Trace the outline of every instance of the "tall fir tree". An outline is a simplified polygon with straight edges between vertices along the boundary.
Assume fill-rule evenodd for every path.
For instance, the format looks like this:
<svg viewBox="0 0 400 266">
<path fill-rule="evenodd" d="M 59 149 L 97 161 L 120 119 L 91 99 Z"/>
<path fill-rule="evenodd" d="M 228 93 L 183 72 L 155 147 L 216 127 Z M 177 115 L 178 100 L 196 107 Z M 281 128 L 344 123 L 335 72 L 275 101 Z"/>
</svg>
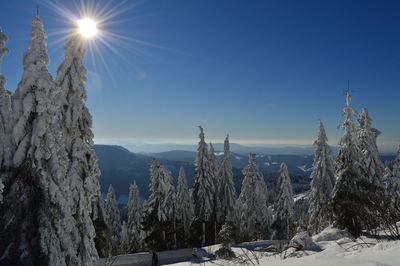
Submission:
<svg viewBox="0 0 400 266">
<path fill-rule="evenodd" d="M 362 163 L 365 168 L 365 172 L 367 181 L 383 187 L 384 165 L 380 160 L 379 153 L 377 143 L 377 138 L 381 132 L 376 129 L 371 127 L 372 120 L 369 115 L 368 111 L 365 107 L 358 115 L 358 120 L 360 128 L 358 130 L 358 138 L 357 142 L 360 150 L 362 154 Z"/>
<path fill-rule="evenodd" d="M 59 130 L 62 137 L 61 144 L 63 148 L 60 157 L 64 158 L 63 162 L 64 166 L 67 171 L 65 181 L 69 183 L 73 192 L 72 199 L 72 203 L 74 216 L 79 225 L 81 237 L 87 239 L 83 242 L 88 245 L 84 250 L 91 254 L 90 257 L 87 257 L 85 263 L 89 263 L 91 257 L 95 260 L 97 251 L 100 256 L 110 256 L 111 245 L 109 242 L 110 233 L 107 224 L 104 206 L 101 196 L 99 180 L 100 172 L 98 167 L 97 158 L 93 149 L 92 118 L 85 103 L 87 96 L 85 88 L 86 77 L 87 71 L 84 65 L 84 59 L 86 51 L 84 45 L 84 39 L 80 36 L 76 34 L 72 34 L 66 39 L 65 48 L 64 60 L 58 68 L 56 81 L 59 91 L 54 99 L 58 110 L 57 117 L 59 126 Z"/>
<path fill-rule="evenodd" d="M 147 249 L 154 251 L 165 250 L 171 247 L 171 242 L 173 242 L 174 230 L 174 215 L 173 211 L 174 203 L 170 202 L 173 196 L 171 192 L 170 183 L 170 172 L 164 167 L 160 165 L 156 159 L 153 159 L 150 168 L 150 181 L 149 188 L 150 194 L 149 199 L 145 202 L 142 222 L 142 226 L 145 233 L 144 243 Z"/>
<path fill-rule="evenodd" d="M 266 238 L 269 234 L 269 229 L 271 222 L 271 216 L 267 204 L 268 193 L 266 184 L 264 180 L 262 172 L 260 171 L 258 162 L 255 154 L 249 154 L 249 163 L 242 171 L 244 177 L 240 194 L 236 204 L 236 209 L 238 220 L 236 221 L 236 225 L 239 230 L 239 241 L 248 241 Z"/>
<path fill-rule="evenodd" d="M 397 154 L 394 160 L 393 159 L 392 174 L 394 177 L 400 178 L 400 144 L 397 151 Z"/>
<path fill-rule="evenodd" d="M 213 189 L 213 205 L 212 203 L 213 209 L 211 219 L 212 224 L 210 224 L 209 230 L 214 237 L 212 243 L 216 243 L 217 241 L 217 237 L 220 225 L 219 224 L 221 216 L 220 211 L 218 207 L 219 195 L 218 197 L 220 182 L 219 183 L 218 172 L 218 164 L 217 159 L 215 155 L 215 151 L 213 146 L 210 142 L 209 157 L 210 167 L 211 177 L 211 181 Z"/>
<path fill-rule="evenodd" d="M 218 203 L 218 207 L 220 218 L 220 224 L 225 224 L 226 220 L 232 222 L 233 217 L 232 217 L 236 201 L 236 193 L 233 178 L 232 166 L 230 160 L 229 135 L 227 135 L 224 142 L 224 154 L 221 160 L 219 167 L 218 173 L 217 175 L 220 183 L 218 195 L 219 196 Z"/>
<path fill-rule="evenodd" d="M 294 229 L 293 226 L 293 219 L 294 205 L 293 192 L 290 178 L 287 166 L 283 161 L 280 166 L 280 174 L 278 184 L 279 189 L 278 196 L 278 201 L 276 207 L 276 218 L 273 226 L 274 230 L 274 239 L 288 240 L 292 237 Z"/>
<path fill-rule="evenodd" d="M 128 232 L 127 225 L 126 221 L 123 221 L 122 223 L 120 235 L 121 242 L 120 240 L 119 252 L 117 253 L 124 254 L 128 254 L 132 253 L 128 250 L 130 249 L 128 236 Z"/>
<path fill-rule="evenodd" d="M 11 92 L 10 92 L 4 88 L 6 81 L 5 77 L 2 74 L 2 58 L 4 54 L 9 52 L 9 50 L 6 46 L 6 43 L 8 40 L 7 36 L 3 33 L 0 27 L 0 170 L 4 169 L 3 168 L 3 163 L 6 152 L 5 153 L 6 145 L 6 134 L 8 134 L 8 127 L 10 122 L 11 108 Z M 1 181 L 1 175 L 0 177 L 0 183 Z"/>
<path fill-rule="evenodd" d="M 143 209 L 142 211 L 142 205 L 140 201 L 139 189 L 135 182 L 130 185 L 129 194 L 129 198 L 127 207 L 128 209 L 127 239 L 128 242 L 127 247 L 127 253 L 136 253 L 141 249 L 142 243 L 141 221 Z"/>
<path fill-rule="evenodd" d="M 120 243 L 121 221 L 121 219 L 120 210 L 119 210 L 115 192 L 113 187 L 114 186 L 110 185 L 108 191 L 106 200 L 105 205 L 105 209 L 107 216 L 108 224 L 111 231 L 112 243 L 112 252 L 115 256 L 118 252 L 119 247 Z"/>
<path fill-rule="evenodd" d="M 351 106 L 351 97 L 350 90 L 347 90 L 346 101 L 346 106 L 343 111 L 345 119 L 341 126 L 345 132 L 339 143 L 340 148 L 337 160 L 337 165 L 336 174 L 337 180 L 332 193 L 332 198 L 330 207 L 333 218 L 334 225 L 341 229 L 346 229 L 352 234 L 356 236 L 360 235 L 363 229 L 369 229 L 376 228 L 378 216 L 376 212 L 378 206 L 381 200 L 378 191 L 383 189 L 376 185 L 367 178 L 368 174 L 365 170 L 369 169 L 365 166 L 364 156 L 360 148 L 353 120 L 355 111 Z"/>
<path fill-rule="evenodd" d="M 387 190 L 389 194 L 390 192 L 390 196 L 392 199 L 394 212 L 396 212 L 400 217 L 400 206 L 400 153 L 400 145 L 399 145 L 396 157 L 395 158 L 392 162 L 392 169 L 389 169 L 389 167 L 386 167 L 385 172 L 385 177 L 387 185 Z"/>
<path fill-rule="evenodd" d="M 176 197 L 175 188 L 171 171 L 163 166 L 162 168 L 164 176 L 164 192 L 163 207 L 167 217 L 167 222 L 172 225 L 172 229 L 164 232 L 167 245 L 168 250 L 173 248 L 176 249 L 177 244 L 176 227 L 176 216 L 175 212 L 176 206 Z"/>
<path fill-rule="evenodd" d="M 329 219 L 328 203 L 330 199 L 333 188 L 335 184 L 334 159 L 333 161 L 331 150 L 327 142 L 328 141 L 323 124 L 320 120 L 319 125 L 319 134 L 317 140 L 313 143 L 316 148 L 313 166 L 313 170 L 311 174 L 311 189 L 309 203 L 310 204 L 308 212 L 309 220 L 308 227 L 308 231 L 313 234 L 318 233 L 330 224 Z"/>
<path fill-rule="evenodd" d="M 11 92 L 5 89 L 4 84 L 5 86 L 6 80 L 2 73 L 2 58 L 4 54 L 9 52 L 9 50 L 6 46 L 6 43 L 8 40 L 7 36 L 3 33 L 0 27 L 0 172 L 3 173 L 3 163 L 5 155 L 6 143 L 5 143 L 9 125 L 11 112 Z M 0 204 L 3 198 L 2 194 L 4 189 L 4 186 L 1 174 L 0 175 Z"/>
<path fill-rule="evenodd" d="M 193 204 L 189 189 L 187 185 L 186 173 L 182 165 L 179 172 L 177 189 L 176 194 L 176 208 L 175 213 L 177 225 L 176 229 L 177 233 L 178 247 L 185 247 L 188 245 L 188 241 L 190 234 L 189 228 L 193 218 Z"/>
<path fill-rule="evenodd" d="M 23 75 L 16 91 L 12 96 L 12 113 L 8 136 L 5 141 L 7 150 L 4 162 L 6 169 L 3 173 L 7 190 L 4 201 L 1 207 L 0 230 L 2 237 L 0 241 L 0 253 L 7 251 L 8 256 L 3 256 L 0 260 L 0 264 L 7 265 L 89 265 L 97 259 L 97 253 L 95 249 L 91 249 L 85 238 L 81 238 L 79 224 L 74 216 L 74 211 L 71 205 L 72 196 L 70 183 L 65 180 L 65 169 L 59 156 L 61 146 L 59 140 L 58 122 L 56 118 L 56 107 L 53 103 L 53 98 L 56 91 L 54 82 L 47 68 L 49 61 L 46 45 L 46 34 L 43 29 L 43 23 L 37 15 L 32 22 L 31 39 L 28 50 L 24 55 L 23 61 L 24 67 Z"/>
<path fill-rule="evenodd" d="M 205 141 L 203 128 L 199 126 L 200 129 L 198 149 L 195 165 L 195 181 L 193 187 L 194 215 L 194 220 L 191 226 L 192 237 L 192 244 L 196 246 L 204 246 L 208 243 L 212 243 L 214 239 L 214 234 L 208 229 L 213 227 L 214 225 L 212 218 L 214 199 L 213 199 L 215 188 L 213 182 L 213 173 L 210 164 L 207 145 Z"/>
</svg>

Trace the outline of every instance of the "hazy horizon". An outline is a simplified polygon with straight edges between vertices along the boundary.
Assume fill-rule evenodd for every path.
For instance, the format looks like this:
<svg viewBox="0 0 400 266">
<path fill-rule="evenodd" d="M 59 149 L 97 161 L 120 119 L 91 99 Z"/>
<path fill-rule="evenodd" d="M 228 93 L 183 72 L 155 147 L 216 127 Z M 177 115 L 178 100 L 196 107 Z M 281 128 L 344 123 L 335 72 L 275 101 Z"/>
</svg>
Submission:
<svg viewBox="0 0 400 266">
<path fill-rule="evenodd" d="M 196 146 L 198 143 L 198 139 L 187 139 L 183 140 L 173 139 L 155 139 L 149 140 L 127 139 L 98 139 L 94 139 L 95 144 L 112 145 L 118 145 L 126 148 L 130 150 L 129 146 L 134 145 L 138 147 L 148 145 L 178 145 L 187 146 L 185 145 Z M 295 142 L 288 142 L 284 143 L 280 142 L 266 142 L 250 141 L 234 139 L 230 139 L 230 144 L 237 144 L 248 147 L 267 147 L 276 148 L 289 147 L 308 148 L 313 146 L 314 140 L 305 140 L 301 143 Z M 381 154 L 394 154 L 398 151 L 399 145 L 398 143 L 394 141 L 391 143 L 384 143 L 378 140 L 378 147 Z M 223 138 L 219 139 L 206 139 L 206 143 L 222 144 L 224 140 Z M 335 141 L 329 141 L 329 145 L 332 147 L 338 147 L 339 139 Z"/>
</svg>

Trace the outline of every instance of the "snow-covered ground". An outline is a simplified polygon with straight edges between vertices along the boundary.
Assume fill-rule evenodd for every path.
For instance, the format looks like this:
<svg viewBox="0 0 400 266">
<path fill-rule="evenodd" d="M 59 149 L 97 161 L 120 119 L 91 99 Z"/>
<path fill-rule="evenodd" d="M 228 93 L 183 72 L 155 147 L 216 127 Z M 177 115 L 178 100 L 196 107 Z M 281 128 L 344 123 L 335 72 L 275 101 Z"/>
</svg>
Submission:
<svg viewBox="0 0 400 266">
<path fill-rule="evenodd" d="M 286 253 L 276 254 L 264 251 L 264 252 L 251 251 L 241 248 L 232 248 L 234 252 L 238 255 L 238 259 L 230 261 L 218 259 L 216 260 L 203 261 L 200 265 L 216 265 L 220 266 L 225 265 L 276 265 L 287 266 L 291 265 L 312 266 L 330 265 L 328 266 L 373 265 L 379 266 L 388 265 L 400 265 L 400 241 L 382 241 L 378 242 L 377 240 L 364 237 L 356 239 L 346 236 L 345 233 L 329 228 L 319 235 L 313 237 L 314 242 L 322 248 L 321 252 L 309 251 L 294 251 L 294 249 L 287 250 Z M 172 265 L 181 266 L 194 265 L 195 261 L 178 263 Z M 218 245 L 210 247 L 204 249 L 211 253 L 218 249 Z"/>
</svg>

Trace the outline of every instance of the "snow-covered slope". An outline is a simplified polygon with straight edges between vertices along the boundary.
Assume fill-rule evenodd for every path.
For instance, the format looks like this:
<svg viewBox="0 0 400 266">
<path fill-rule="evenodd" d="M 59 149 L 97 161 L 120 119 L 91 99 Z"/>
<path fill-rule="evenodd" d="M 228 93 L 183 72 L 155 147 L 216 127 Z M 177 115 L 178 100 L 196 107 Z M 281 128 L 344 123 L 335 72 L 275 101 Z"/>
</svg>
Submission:
<svg viewBox="0 0 400 266">
<path fill-rule="evenodd" d="M 259 252 L 251 251 L 241 248 L 237 248 L 233 247 L 232 250 L 237 254 L 238 259 L 230 261 L 222 260 L 216 260 L 208 261 L 205 259 L 201 265 L 268 265 L 287 266 L 291 265 L 312 266 L 316 266 L 327 265 L 331 266 L 372 265 L 380 266 L 385 265 L 400 265 L 400 241 L 384 241 L 378 242 L 377 240 L 364 237 L 353 239 L 346 234 L 346 232 L 336 230 L 331 228 L 328 228 L 320 234 L 313 237 L 314 242 L 321 247 L 322 251 L 318 252 L 312 251 L 296 251 L 289 249 L 286 253 L 276 254 L 268 252 Z M 183 262 L 172 265 L 187 266 L 192 265 L 193 262 Z M 210 253 L 217 249 L 218 245 L 207 248 Z"/>
</svg>

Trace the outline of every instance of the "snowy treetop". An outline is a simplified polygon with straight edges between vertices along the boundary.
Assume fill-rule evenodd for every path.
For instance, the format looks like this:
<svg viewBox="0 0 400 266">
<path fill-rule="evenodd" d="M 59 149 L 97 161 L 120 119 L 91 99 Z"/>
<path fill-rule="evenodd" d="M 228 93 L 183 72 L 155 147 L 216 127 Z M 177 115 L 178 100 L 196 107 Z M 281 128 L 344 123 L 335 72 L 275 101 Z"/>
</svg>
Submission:
<svg viewBox="0 0 400 266">
<path fill-rule="evenodd" d="M 6 46 L 6 43 L 8 40 L 7 36 L 3 33 L 1 27 L 0 30 L 0 75 L 1 77 L 1 72 L 2 58 L 4 55 L 4 54 L 9 52 L 9 50 Z M 0 84 L 0 87 L 2 87 L 2 84 Z M 1 79 L 0 81 L 1 83 Z"/>
</svg>

